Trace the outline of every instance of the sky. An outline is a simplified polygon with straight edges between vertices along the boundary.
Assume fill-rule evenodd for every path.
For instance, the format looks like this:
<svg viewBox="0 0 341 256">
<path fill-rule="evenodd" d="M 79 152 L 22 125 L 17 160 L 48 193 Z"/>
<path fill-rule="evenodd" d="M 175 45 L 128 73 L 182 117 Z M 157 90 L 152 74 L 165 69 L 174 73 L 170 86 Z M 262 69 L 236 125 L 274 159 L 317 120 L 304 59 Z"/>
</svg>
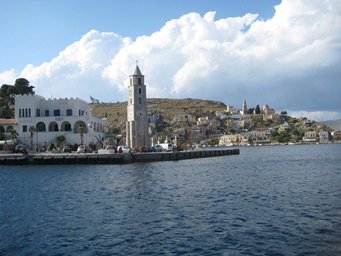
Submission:
<svg viewBox="0 0 341 256">
<path fill-rule="evenodd" d="M 267 104 L 277 112 L 286 111 L 293 117 L 305 117 L 317 121 L 341 119 L 341 0 L 215 0 L 205 1 L 193 0 L 179 1 L 147 0 L 143 1 L 89 0 L 30 0 L 0 0 L 0 84 L 13 84 L 18 77 L 26 78 L 35 88 L 36 93 L 47 98 L 79 98 L 90 101 L 89 95 L 103 102 L 127 101 L 128 78 L 133 72 L 137 63 L 145 78 L 148 98 L 194 98 L 215 100 L 241 108 L 245 98 L 250 109 Z"/>
</svg>

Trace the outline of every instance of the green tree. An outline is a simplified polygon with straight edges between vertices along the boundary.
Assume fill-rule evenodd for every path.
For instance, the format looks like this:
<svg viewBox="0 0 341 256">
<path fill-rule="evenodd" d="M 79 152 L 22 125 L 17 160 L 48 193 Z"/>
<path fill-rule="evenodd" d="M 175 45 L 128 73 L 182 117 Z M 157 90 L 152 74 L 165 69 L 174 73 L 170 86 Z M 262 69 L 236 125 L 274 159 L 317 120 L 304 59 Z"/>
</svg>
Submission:
<svg viewBox="0 0 341 256">
<path fill-rule="evenodd" d="M 57 147 L 63 148 L 63 144 L 64 144 L 66 140 L 65 136 L 62 135 L 58 136 L 56 134 L 55 138 L 54 138 L 57 144 Z"/>
<path fill-rule="evenodd" d="M 33 137 L 36 131 L 37 133 L 38 131 L 32 124 L 30 127 L 29 125 L 30 140 L 30 148 L 32 151 L 33 147 Z"/>
<path fill-rule="evenodd" d="M 33 89 L 35 88 L 34 86 L 30 86 L 30 82 L 27 79 L 23 78 L 17 78 L 14 85 L 16 92 L 16 94 L 23 94 L 21 95 L 28 94 L 34 94 L 34 93 Z M 15 92 L 14 90 L 13 92 Z"/>
<path fill-rule="evenodd" d="M 83 145 L 83 139 L 85 131 L 84 127 L 82 126 L 80 126 L 78 132 L 80 133 L 80 137 L 81 143 L 79 144 Z"/>
<path fill-rule="evenodd" d="M 121 131 L 119 128 L 115 127 L 110 127 L 108 131 L 108 134 L 119 134 Z"/>
<path fill-rule="evenodd" d="M 13 85 L 3 84 L 0 89 L 0 118 L 14 118 L 14 113 L 12 109 L 11 110 L 10 105 L 14 105 L 14 103 L 15 95 L 22 94 L 22 95 L 27 94 L 34 94 L 33 90 L 34 86 L 30 86 L 28 80 L 24 78 L 19 78 L 15 80 L 15 85 Z"/>
<path fill-rule="evenodd" d="M 16 130 L 12 128 L 12 129 L 9 130 L 10 135 L 11 135 L 12 140 L 13 142 L 15 138 L 16 140 L 18 136 L 19 135 Z"/>
<path fill-rule="evenodd" d="M 259 105 L 257 105 L 255 109 L 255 114 L 260 114 L 261 113 Z"/>
</svg>

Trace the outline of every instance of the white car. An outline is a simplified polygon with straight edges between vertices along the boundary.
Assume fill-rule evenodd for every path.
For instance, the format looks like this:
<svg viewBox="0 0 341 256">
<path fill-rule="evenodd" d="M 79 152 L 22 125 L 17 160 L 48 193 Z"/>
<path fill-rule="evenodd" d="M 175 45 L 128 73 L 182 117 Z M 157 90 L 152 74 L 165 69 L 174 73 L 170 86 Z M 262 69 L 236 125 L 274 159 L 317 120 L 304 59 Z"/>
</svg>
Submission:
<svg viewBox="0 0 341 256">
<path fill-rule="evenodd" d="M 83 145 L 79 145 L 81 146 L 78 146 L 77 150 L 77 154 L 82 153 L 92 153 L 92 150 L 88 147 L 85 148 Z"/>
<path fill-rule="evenodd" d="M 118 153 L 120 148 L 121 148 L 124 154 L 125 153 L 131 153 L 132 151 L 130 147 L 126 146 L 119 146 L 117 147 L 117 151 Z"/>
</svg>

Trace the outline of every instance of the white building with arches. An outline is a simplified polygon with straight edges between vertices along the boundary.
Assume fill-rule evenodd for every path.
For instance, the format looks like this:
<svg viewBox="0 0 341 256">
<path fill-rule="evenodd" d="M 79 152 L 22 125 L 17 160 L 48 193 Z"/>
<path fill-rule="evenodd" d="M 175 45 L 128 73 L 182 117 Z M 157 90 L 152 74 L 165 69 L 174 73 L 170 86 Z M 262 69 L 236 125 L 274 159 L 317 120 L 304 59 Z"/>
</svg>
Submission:
<svg viewBox="0 0 341 256">
<path fill-rule="evenodd" d="M 83 143 L 88 145 L 92 143 L 99 145 L 105 135 L 105 120 L 91 116 L 91 110 L 87 102 L 79 98 L 63 99 L 50 99 L 46 100 L 43 96 L 28 94 L 30 95 L 17 95 L 15 98 L 15 122 L 18 128 L 18 138 L 23 144 L 30 145 L 30 136 L 29 127 L 33 126 L 40 132 L 36 132 L 33 138 L 34 149 L 35 148 L 45 143 L 48 145 L 53 142 L 55 137 L 63 135 L 66 139 L 66 144 L 80 144 L 81 140 L 79 131 L 79 127 L 83 127 Z"/>
</svg>

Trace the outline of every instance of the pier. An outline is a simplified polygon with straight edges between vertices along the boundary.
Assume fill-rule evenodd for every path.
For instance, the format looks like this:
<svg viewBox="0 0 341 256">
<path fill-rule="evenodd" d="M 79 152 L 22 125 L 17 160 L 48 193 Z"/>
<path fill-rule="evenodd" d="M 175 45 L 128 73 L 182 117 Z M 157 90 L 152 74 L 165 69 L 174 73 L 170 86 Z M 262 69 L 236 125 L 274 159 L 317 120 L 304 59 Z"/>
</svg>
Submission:
<svg viewBox="0 0 341 256">
<path fill-rule="evenodd" d="M 67 153 L 69 154 L 59 153 L 52 154 L 46 153 L 30 154 L 26 155 L 20 154 L 0 154 L 0 165 L 46 165 L 69 164 L 124 164 L 138 162 L 170 161 L 200 158 L 234 155 L 239 155 L 239 149 L 213 149 L 211 150 L 191 151 L 169 152 L 138 153 L 112 154 L 105 154 L 89 153 L 85 154 Z"/>
</svg>

